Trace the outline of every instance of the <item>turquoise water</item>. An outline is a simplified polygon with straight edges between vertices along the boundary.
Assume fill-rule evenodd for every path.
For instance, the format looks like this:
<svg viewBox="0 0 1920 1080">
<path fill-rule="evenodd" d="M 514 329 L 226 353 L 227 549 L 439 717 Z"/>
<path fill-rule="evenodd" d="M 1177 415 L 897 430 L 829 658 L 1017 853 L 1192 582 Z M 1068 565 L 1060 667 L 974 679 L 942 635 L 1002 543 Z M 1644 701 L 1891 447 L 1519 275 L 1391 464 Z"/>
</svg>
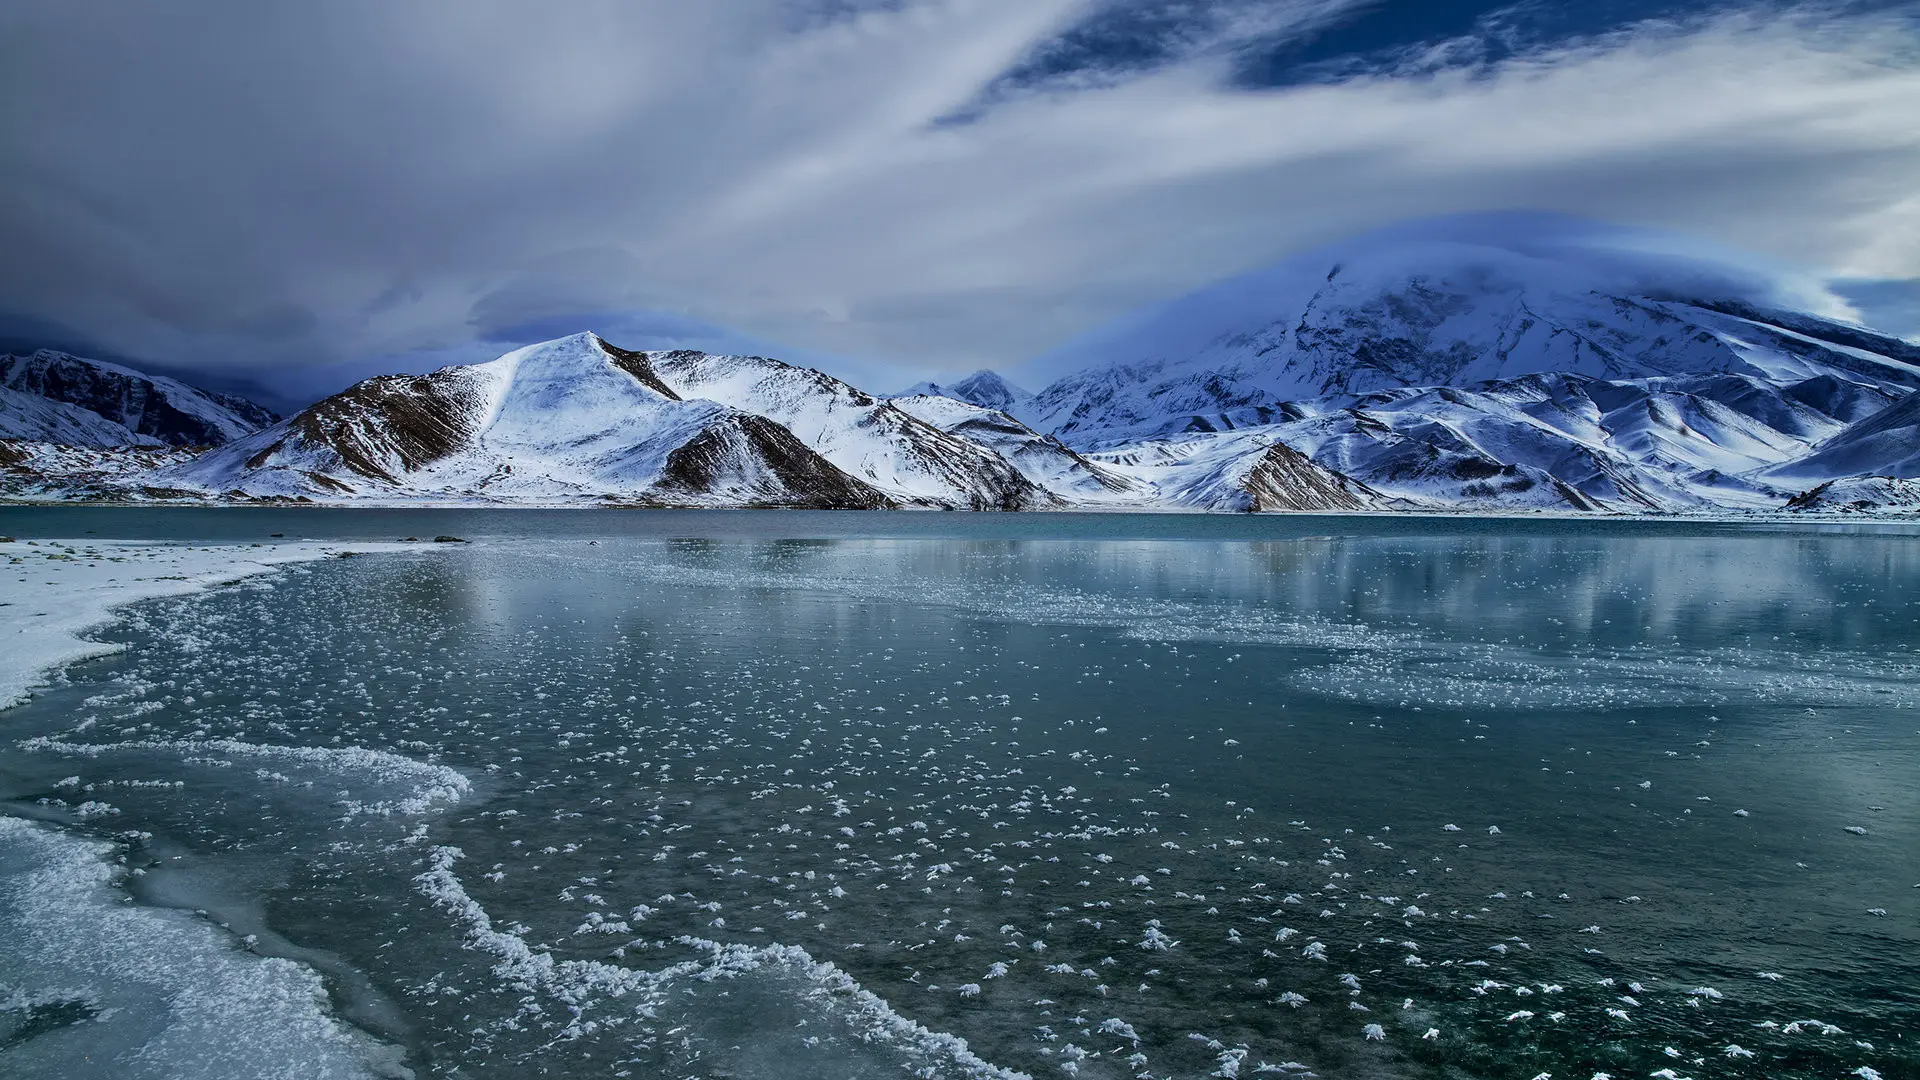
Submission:
<svg viewBox="0 0 1920 1080">
<path fill-rule="evenodd" d="M 0 716 L 0 799 L 36 824 L 0 832 L 0 963 L 0 1070 L 19 1075 L 818 1076 L 1171 1076 L 1482 1077 L 1914 1075 L 1920 1066 L 1920 665 L 1913 654 L 1920 557 L 1912 528 L 1288 517 L 129 511 L 10 510 L 0 531 L 23 536 L 152 533 L 198 538 L 470 536 L 476 544 L 313 564 L 208 594 L 142 605 L 105 636 L 133 648 L 71 669 L 70 683 Z M 176 1035 L 183 1016 L 221 1042 L 260 1048 L 229 1068 Z M 174 966 L 196 971 L 195 1011 L 180 1008 Z"/>
</svg>

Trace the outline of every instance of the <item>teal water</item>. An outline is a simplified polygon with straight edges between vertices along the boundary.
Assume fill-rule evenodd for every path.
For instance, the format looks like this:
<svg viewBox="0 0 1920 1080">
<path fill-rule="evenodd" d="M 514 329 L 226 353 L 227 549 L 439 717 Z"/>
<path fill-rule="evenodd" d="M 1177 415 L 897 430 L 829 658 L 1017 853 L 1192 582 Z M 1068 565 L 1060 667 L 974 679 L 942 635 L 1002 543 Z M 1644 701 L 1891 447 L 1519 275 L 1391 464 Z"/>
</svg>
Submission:
<svg viewBox="0 0 1920 1080">
<path fill-rule="evenodd" d="M 84 925 L 0 940 L 0 1072 L 22 1076 L 249 1075 L 158 1044 L 182 1020 L 163 978 L 115 980 L 191 952 L 204 976 L 194 1024 L 271 1034 L 342 1075 L 738 1077 L 1029 1076 L 1624 1077 L 1901 1077 L 1920 1069 L 1920 664 L 1913 655 L 1920 571 L 1914 528 L 1380 518 L 63 510 L 0 514 L 10 535 L 383 538 L 451 532 L 476 544 L 313 564 L 196 597 L 143 604 L 104 636 L 133 648 L 73 667 L 69 683 L 0 716 L 0 797 L 13 812 L 101 845 L 67 862 L 122 859 L 128 874 L 61 909 L 112 912 L 114 963 L 58 963 L 103 948 Z M 0 918 L 51 926 L 46 836 L 0 832 Z"/>
</svg>

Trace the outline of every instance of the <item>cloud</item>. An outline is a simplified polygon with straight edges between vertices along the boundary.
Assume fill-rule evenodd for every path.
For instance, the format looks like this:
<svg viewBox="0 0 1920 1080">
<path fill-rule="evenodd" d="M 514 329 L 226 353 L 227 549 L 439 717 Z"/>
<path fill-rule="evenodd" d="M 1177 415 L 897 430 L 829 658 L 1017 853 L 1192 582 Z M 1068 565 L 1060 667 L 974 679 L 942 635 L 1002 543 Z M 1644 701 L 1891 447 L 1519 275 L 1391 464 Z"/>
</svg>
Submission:
<svg viewBox="0 0 1920 1080">
<path fill-rule="evenodd" d="M 932 372 L 1007 365 L 1122 312 L 1342 235 L 1409 218 L 1490 210 L 1550 210 L 1681 232 L 1825 274 L 1893 282 L 1920 277 L 1920 73 L 1910 12 L 1767 8 L 1626 25 L 1468 62 L 1360 66 L 1336 77 L 1249 88 L 1225 18 L 1192 32 L 1173 22 L 1151 64 L 1079 64 L 1099 78 L 1013 78 L 1108 8 L 1091 0 L 917 0 L 801 6 L 790 0 L 516 3 L 124 4 L 113 7 L 26 0 L 0 18 L 0 315 L 64 327 L 110 351 L 179 366 L 340 372 L 401 357 L 467 356 L 534 326 L 687 321 L 901 384 Z M 1315 33 L 1346 7 L 1320 2 L 1269 5 L 1258 34 Z"/>
</svg>

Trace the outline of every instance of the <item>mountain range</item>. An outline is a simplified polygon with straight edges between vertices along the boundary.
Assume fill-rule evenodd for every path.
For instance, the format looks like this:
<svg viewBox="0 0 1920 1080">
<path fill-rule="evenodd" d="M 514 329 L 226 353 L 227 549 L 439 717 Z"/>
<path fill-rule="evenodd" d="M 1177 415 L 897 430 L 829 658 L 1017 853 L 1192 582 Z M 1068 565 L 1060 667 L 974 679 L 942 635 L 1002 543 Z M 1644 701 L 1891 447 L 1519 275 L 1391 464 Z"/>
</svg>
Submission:
<svg viewBox="0 0 1920 1080">
<path fill-rule="evenodd" d="M 1920 345 L 1817 313 L 1749 300 L 1681 275 L 1626 274 L 1614 260 L 1432 238 L 1307 255 L 1202 290 L 1082 337 L 1046 359 L 1066 375 L 1031 394 L 991 371 L 882 396 L 780 360 L 685 351 L 629 351 L 588 332 L 525 347 L 486 363 L 370 379 L 283 419 L 249 403 L 111 365 L 46 351 L 0 360 L 0 491 L 16 497 L 397 503 L 998 509 L 1161 507 L 1203 510 L 1544 510 L 1633 513 L 1745 510 L 1914 510 L 1920 494 Z"/>
</svg>

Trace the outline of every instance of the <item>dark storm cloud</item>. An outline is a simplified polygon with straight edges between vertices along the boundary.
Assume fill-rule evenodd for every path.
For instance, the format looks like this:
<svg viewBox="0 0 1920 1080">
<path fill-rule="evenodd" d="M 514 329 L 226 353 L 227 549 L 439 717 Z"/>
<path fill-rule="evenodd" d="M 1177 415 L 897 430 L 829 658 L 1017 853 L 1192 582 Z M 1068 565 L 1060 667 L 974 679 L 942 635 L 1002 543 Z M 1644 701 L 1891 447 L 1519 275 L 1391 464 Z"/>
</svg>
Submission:
<svg viewBox="0 0 1920 1080">
<path fill-rule="evenodd" d="M 234 374 L 279 371 L 290 386 L 486 354 L 534 330 L 621 326 L 654 342 L 744 342 L 843 363 L 878 384 L 1021 358 L 1110 315 L 1341 234 L 1409 217 L 1504 208 L 1554 210 L 1682 230 L 1862 281 L 1920 277 L 1920 78 L 1912 61 L 1911 8 L 1725 11 L 1717 5 L 1653 23 L 1675 5 L 1596 5 L 1593 18 L 1472 45 L 1487 27 L 1519 25 L 1527 10 L 1448 6 L 1432 31 L 1390 16 L 1396 5 L 1340 0 L 1147 4 L 1062 0 L 891 0 L 572 3 L 80 4 L 15 0 L 0 18 L 0 338 L 57 338 L 123 357 Z M 1410 65 L 1412 55 L 1473 57 Z"/>
</svg>

